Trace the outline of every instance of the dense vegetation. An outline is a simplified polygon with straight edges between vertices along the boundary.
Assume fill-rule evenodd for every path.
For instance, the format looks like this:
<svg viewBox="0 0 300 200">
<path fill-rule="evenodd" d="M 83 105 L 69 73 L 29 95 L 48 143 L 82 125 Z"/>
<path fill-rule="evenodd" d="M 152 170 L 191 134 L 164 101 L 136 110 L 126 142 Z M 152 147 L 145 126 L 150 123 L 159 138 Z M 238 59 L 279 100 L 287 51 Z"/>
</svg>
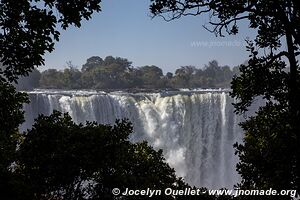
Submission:
<svg viewBox="0 0 300 200">
<path fill-rule="evenodd" d="M 18 81 L 20 76 L 25 76 L 37 66 L 43 64 L 43 56 L 45 52 L 52 52 L 54 45 L 54 41 L 59 39 L 59 25 L 64 29 L 73 24 L 79 28 L 82 18 L 89 19 L 94 11 L 100 11 L 100 0 L 49 0 L 45 1 L 17 0 L 2 0 L 0 4 L 0 24 L 1 28 L 0 37 L 0 58 L 2 63 L 0 70 L 0 199 L 9 200 L 26 199 L 31 200 L 36 199 L 40 200 L 61 199 L 113 199 L 118 197 L 112 196 L 111 189 L 116 186 L 121 188 L 128 187 L 177 187 L 184 186 L 182 180 L 176 177 L 173 170 L 165 162 L 161 151 L 155 151 L 144 142 L 134 144 L 128 141 L 128 137 L 132 130 L 131 124 L 125 121 L 118 122 L 113 126 L 100 125 L 95 123 L 88 123 L 84 125 L 76 125 L 67 114 L 63 114 L 56 112 L 50 116 L 39 116 L 32 129 L 21 134 L 18 128 L 24 120 L 22 105 L 29 102 L 26 93 L 17 92 L 13 84 Z M 38 85 L 39 72 L 35 71 L 31 76 L 29 87 Z"/>
<path fill-rule="evenodd" d="M 45 52 L 53 51 L 54 41 L 59 39 L 59 25 L 64 29 L 73 24 L 79 27 L 82 18 L 89 19 L 94 11 L 100 11 L 100 0 L 56 0 L 39 1 L 23 0 L 18 1 L 12 0 L 2 0 L 0 4 L 0 11 L 1 15 L 0 22 L 1 29 L 0 36 L 0 58 L 2 64 L 0 70 L 0 199 L 28 200 L 81 199 L 145 199 L 140 197 L 120 197 L 112 195 L 111 188 L 118 187 L 122 190 L 126 187 L 139 189 L 148 187 L 162 189 L 166 187 L 177 188 L 189 187 L 180 178 L 176 177 L 173 169 L 169 167 L 162 156 L 162 152 L 155 150 L 144 142 L 138 143 L 130 143 L 127 138 L 132 131 L 132 125 L 126 121 L 117 122 L 114 126 L 103 125 L 88 122 L 84 125 L 74 123 L 68 115 L 55 112 L 49 116 L 39 116 L 31 130 L 20 134 L 19 127 L 24 120 L 22 105 L 28 102 L 28 97 L 26 93 L 17 92 L 13 84 L 19 80 L 21 76 L 26 76 L 37 66 L 43 64 L 43 56 Z M 38 80 L 41 74 L 34 69 L 27 87 L 40 85 Z M 73 68 L 63 73 L 71 84 L 77 77 L 73 75 Z M 111 69 L 119 69 L 121 73 L 111 74 L 119 77 L 124 74 L 123 65 L 114 65 Z M 204 195 L 200 199 L 212 200 L 216 197 Z M 92 72 L 88 65 L 83 71 Z M 152 67 L 145 67 L 145 71 L 151 71 Z M 171 195 L 163 199 L 174 199 Z M 103 73 L 95 73 L 103 78 Z M 61 77 L 57 77 L 53 81 L 59 81 Z M 101 72 L 103 68 L 94 69 Z M 108 77 L 113 80 L 117 77 Z M 155 199 L 161 199 L 161 196 Z M 187 197 L 178 197 L 183 199 Z"/>
<path fill-rule="evenodd" d="M 17 81 L 20 76 L 25 76 L 35 68 L 43 63 L 43 55 L 53 50 L 55 40 L 59 39 L 59 25 L 65 30 L 71 23 L 79 27 L 83 18 L 89 19 L 94 11 L 100 11 L 100 0 L 35 0 L 1 0 L 0 5 L 0 27 L 0 58 L 3 65 L 0 70 L 0 199 L 81 199 L 91 197 L 95 199 L 121 199 L 110 195 L 110 190 L 116 182 L 120 188 L 132 183 L 133 187 L 140 186 L 162 187 L 172 185 L 171 187 L 186 187 L 181 180 L 174 176 L 174 172 L 164 161 L 160 152 L 155 151 L 145 143 L 133 144 L 126 140 L 133 127 L 124 121 L 113 126 L 106 126 L 88 122 L 85 126 L 73 124 L 69 116 L 56 112 L 48 117 L 40 116 L 32 129 L 21 136 L 17 127 L 23 122 L 22 104 L 28 102 L 27 95 L 16 91 L 12 83 Z M 297 57 L 300 53 L 300 9 L 298 0 L 253 1 L 209 0 L 204 1 L 186 0 L 152 0 L 151 11 L 154 15 L 170 14 L 172 20 L 189 14 L 194 16 L 204 13 L 210 13 L 212 32 L 223 36 L 224 30 L 230 34 L 236 34 L 238 30 L 237 21 L 244 19 L 250 20 L 250 28 L 258 29 L 256 39 L 248 43 L 250 58 L 248 63 L 240 68 L 241 73 L 233 79 L 232 96 L 237 98 L 236 109 L 238 113 L 244 113 L 257 96 L 263 97 L 267 102 L 265 106 L 260 108 L 258 114 L 241 124 L 245 132 L 244 144 L 235 145 L 241 160 L 237 168 L 242 177 L 240 187 L 260 189 L 295 189 L 299 192 L 300 183 L 299 172 L 300 141 L 299 137 L 300 129 L 300 75 Z M 102 67 L 93 67 L 93 59 L 79 71 L 69 69 L 61 74 L 66 75 L 65 87 L 80 76 L 89 85 L 96 88 L 103 88 L 115 80 L 132 80 L 122 75 L 131 75 L 130 63 L 124 59 L 108 58 L 108 64 L 112 59 L 129 64 L 109 66 L 105 64 L 97 65 Z M 163 78 L 161 70 L 147 65 L 139 77 L 144 88 Z M 178 74 L 179 80 L 185 80 L 179 74 L 189 74 L 185 68 Z M 199 197 L 199 199 L 223 199 L 227 197 Z M 264 197 L 251 197 L 242 197 L 242 199 L 268 199 Z M 286 41 L 287 49 L 282 51 L 281 43 Z M 164 76 L 175 81 L 176 73 L 174 77 L 170 74 Z M 59 74 L 53 81 L 58 81 L 62 79 Z M 284 199 L 281 195 L 269 199 Z M 106 80 L 96 87 L 101 79 Z M 265 54 L 259 54 L 259 49 L 263 50 Z M 121 82 L 116 82 L 116 88 L 120 86 Z M 288 65 L 290 71 L 283 70 Z M 85 80 L 83 73 L 88 74 Z M 98 63 L 103 60 L 96 58 Z M 88 148 L 91 142 L 93 148 Z M 98 157 L 105 158 L 97 161 Z M 109 71 L 114 69 L 116 73 Z"/>
<path fill-rule="evenodd" d="M 187 0 L 176 1 L 172 0 L 152 0 L 151 11 L 154 16 L 162 16 L 169 21 L 188 15 L 198 16 L 209 12 L 210 22 L 204 27 L 219 36 L 227 34 L 237 34 L 239 30 L 238 22 L 246 19 L 249 23 L 249 27 L 257 31 L 256 38 L 252 41 L 248 41 L 249 59 L 248 63 L 240 66 L 240 75 L 233 78 L 231 96 L 237 99 L 235 105 L 236 113 L 241 114 L 245 113 L 257 98 L 263 98 L 267 104 L 260 107 L 257 113 L 241 124 L 244 131 L 244 143 L 235 145 L 236 151 L 240 159 L 236 169 L 242 175 L 242 180 L 239 186 L 243 188 L 256 188 L 265 189 L 269 188 L 284 189 L 294 189 L 300 194 L 300 90 L 300 77 L 299 62 L 300 48 L 300 5 L 298 0 L 279 0 L 275 1 L 269 0 L 245 1 L 219 0 L 207 0 L 203 1 Z"/>
<path fill-rule="evenodd" d="M 124 58 L 108 56 L 104 59 L 97 56 L 94 56 L 87 59 L 81 70 L 80 70 L 73 66 L 71 62 L 67 62 L 67 68 L 63 70 L 49 69 L 41 73 L 36 70 L 31 73 L 29 77 L 20 79 L 17 88 L 22 90 L 29 90 L 34 88 L 61 89 L 130 89 L 134 88 L 139 89 L 161 89 L 194 88 L 229 88 L 233 76 L 238 73 L 238 67 L 231 68 L 228 66 L 220 66 L 216 60 L 212 61 L 201 69 L 193 66 L 184 66 L 176 70 L 174 74 L 169 72 L 164 75 L 162 69 L 156 66 L 131 67 L 131 62 Z"/>
<path fill-rule="evenodd" d="M 118 188 L 124 192 L 126 187 L 131 189 L 152 188 L 172 188 L 174 189 L 186 186 L 182 180 L 176 177 L 175 172 L 165 161 L 162 155 L 162 151 L 156 151 L 145 142 L 138 143 L 134 143 L 129 142 L 128 138 L 133 129 L 132 124 L 126 121 L 116 121 L 115 126 L 97 124 L 89 122 L 85 125 L 74 123 L 68 114 L 62 114 L 56 111 L 51 116 L 39 116 L 32 129 L 24 133 L 20 138 L 20 146 L 17 152 L 15 175 L 18 179 L 18 187 L 15 192 L 10 195 L 15 199 L 62 199 L 66 200 L 83 199 L 113 199 L 112 188 Z M 173 198 L 165 196 L 164 199 L 171 199 Z"/>
</svg>

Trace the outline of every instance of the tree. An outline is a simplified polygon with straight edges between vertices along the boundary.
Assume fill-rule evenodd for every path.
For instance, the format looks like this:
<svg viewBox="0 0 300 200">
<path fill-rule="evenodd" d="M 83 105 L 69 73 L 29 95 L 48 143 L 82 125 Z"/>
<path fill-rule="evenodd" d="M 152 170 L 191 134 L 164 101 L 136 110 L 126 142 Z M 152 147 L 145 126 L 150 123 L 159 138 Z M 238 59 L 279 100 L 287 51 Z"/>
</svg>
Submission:
<svg viewBox="0 0 300 200">
<path fill-rule="evenodd" d="M 22 0 L 18 1 L 10 0 L 2 0 L 0 4 L 0 11 L 1 15 L 0 22 L 1 29 L 0 38 L 0 59 L 5 68 L 0 70 L 0 75 L 1 79 L 7 78 L 10 81 L 17 81 L 19 75 L 27 75 L 33 68 L 44 64 L 43 54 L 53 51 L 54 47 L 54 42 L 59 40 L 58 24 L 65 30 L 70 24 L 80 28 L 82 19 L 89 19 L 94 11 L 100 11 L 100 5 L 101 0 L 78 0 L 74 1 L 68 0 L 64 1 L 58 0 L 49 0 L 45 1 L 39 0 L 35 1 L 29 0 Z"/>
<path fill-rule="evenodd" d="M 196 69 L 194 66 L 183 66 L 178 69 L 176 69 L 175 74 L 173 81 L 174 86 L 177 88 L 181 88 L 192 87 L 190 83 L 190 81 L 197 70 Z"/>
<path fill-rule="evenodd" d="M 143 84 L 143 82 L 139 68 L 134 68 L 132 67 L 128 69 L 128 72 L 124 73 L 121 78 L 122 78 L 124 85 L 123 85 L 125 89 L 132 88 L 141 88 Z"/>
<path fill-rule="evenodd" d="M 29 102 L 25 94 L 16 92 L 10 82 L 17 82 L 19 76 L 28 74 L 36 66 L 43 64 L 43 55 L 53 50 L 55 40 L 59 39 L 59 34 L 57 30 L 59 23 L 65 30 L 71 23 L 79 27 L 82 18 L 89 19 L 94 11 L 100 11 L 99 0 L 48 0 L 43 1 L 23 0 L 18 1 L 4 0 L 0 4 L 1 21 L 0 58 L 4 66 L 0 70 L 0 103 L 5 106 L 0 106 L 0 190 L 1 199 L 61 199 L 84 199 L 92 197 L 95 199 L 112 198 L 111 187 L 115 184 L 122 189 L 132 182 L 134 188 L 140 188 L 141 185 L 150 187 L 177 187 L 186 185 L 174 175 L 174 171 L 164 161 L 161 151 L 155 151 L 145 143 L 131 144 L 128 140 L 128 135 L 132 130 L 131 125 L 125 122 L 118 123 L 114 127 L 89 123 L 85 126 L 74 124 L 68 115 L 55 112 L 50 117 L 40 116 L 37 120 L 35 125 L 23 135 L 18 134 L 18 127 L 23 121 L 22 104 Z M 60 78 L 62 72 L 50 70 L 51 73 Z"/>
<path fill-rule="evenodd" d="M 41 88 L 46 88 L 51 89 L 55 88 L 57 89 L 61 89 L 65 87 L 66 87 L 64 79 L 64 73 L 61 71 L 56 70 L 58 69 L 50 69 L 43 71 L 41 75 L 40 84 Z"/>
<path fill-rule="evenodd" d="M 159 67 L 153 65 L 151 66 L 144 66 L 139 68 L 139 73 L 141 77 L 141 79 L 143 83 L 143 87 L 148 88 L 160 88 L 161 86 L 161 77 L 163 76 L 163 72 L 162 71 Z"/>
<path fill-rule="evenodd" d="M 168 79 L 172 79 L 173 77 L 173 73 L 169 72 L 167 72 L 166 77 Z"/>
<path fill-rule="evenodd" d="M 208 87 L 212 87 L 216 85 L 219 81 L 221 72 L 221 68 L 216 60 L 212 60 L 214 61 L 209 62 L 209 64 L 205 66 L 205 68 L 203 72 L 206 77 L 207 77 L 207 81 Z"/>
<path fill-rule="evenodd" d="M 176 188 L 184 185 L 183 181 L 176 177 L 174 169 L 170 168 L 163 157 L 161 150 L 156 151 L 145 142 L 137 143 L 132 143 L 128 141 L 129 134 L 131 134 L 133 129 L 131 123 L 124 121 L 116 121 L 115 126 L 87 122 L 85 126 L 81 124 L 75 124 L 68 114 L 62 114 L 55 110 L 51 116 L 39 116 L 34 124 L 32 129 L 25 133 L 24 137 L 18 151 L 18 159 L 17 163 L 19 166 L 17 172 L 23 176 L 23 179 L 30 188 L 23 196 L 27 196 L 32 199 L 115 199 L 111 192 L 113 188 L 119 188 L 122 192 L 127 188 L 134 189 L 155 188 L 159 189 L 168 188 Z M 172 197 L 164 197 L 164 199 L 172 199 Z"/>
<path fill-rule="evenodd" d="M 82 71 L 84 72 L 92 69 L 98 66 L 100 66 L 104 64 L 104 62 L 102 58 L 98 56 L 93 56 L 89 58 L 88 58 L 86 62 L 82 67 Z"/>
<path fill-rule="evenodd" d="M 9 167 L 16 157 L 15 151 L 16 149 L 18 134 L 18 128 L 20 124 L 24 122 L 24 118 L 22 108 L 24 103 L 28 103 L 29 101 L 27 97 L 24 93 L 17 92 L 11 84 L 0 81 L 0 143 L 0 193 L 2 197 L 8 194 L 12 197 L 15 192 L 13 189 L 15 180 L 13 175 Z"/>
<path fill-rule="evenodd" d="M 100 11 L 100 0 L 49 0 L 45 1 L 35 0 L 20 0 L 16 1 L 12 0 L 1 0 L 0 5 L 0 25 L 1 29 L 0 36 L 0 102 L 1 106 L 0 111 L 0 179 L 0 190 L 3 198 L 13 198 L 15 186 L 19 184 L 14 179 L 12 166 L 14 159 L 14 154 L 17 147 L 16 138 L 18 134 L 18 127 L 23 121 L 23 114 L 22 107 L 23 103 L 28 103 L 28 99 L 26 95 L 22 93 L 16 92 L 11 83 L 16 82 L 20 76 L 27 76 L 34 68 L 44 64 L 43 54 L 53 51 L 54 47 L 54 42 L 59 40 L 59 24 L 62 29 L 66 29 L 70 24 L 80 28 L 82 18 L 89 19 L 94 11 Z"/>
<path fill-rule="evenodd" d="M 120 121 L 116 121 L 115 125 L 103 125 L 92 122 L 87 122 L 86 125 L 74 123 L 69 115 L 55 111 L 49 116 L 40 115 L 36 120 L 31 130 L 28 130 L 23 136 L 17 153 L 16 172 L 21 178 L 23 184 L 20 184 L 19 195 L 15 199 L 29 200 L 63 199 L 67 200 L 82 199 L 145 199 L 143 195 L 137 196 L 115 196 L 111 193 L 113 188 L 119 188 L 122 192 L 127 188 L 134 190 L 149 189 L 159 189 L 163 191 L 167 188 L 180 189 L 191 188 L 182 179 L 177 177 L 173 168 L 170 168 L 162 155 L 162 150 L 155 150 L 145 142 L 133 143 L 129 141 L 129 136 L 132 132 L 133 128 L 131 123 L 125 120 Z M 233 198 L 229 196 L 216 197 L 209 194 L 204 187 L 199 190 L 207 192 L 196 196 L 167 196 L 162 193 L 162 195 L 152 197 L 152 199 L 176 199 L 229 200 Z"/>
<path fill-rule="evenodd" d="M 168 0 L 164 1 L 153 0 L 150 9 L 154 16 L 161 15 L 167 20 L 173 20 L 188 15 L 200 15 L 208 12 L 212 20 L 205 28 L 220 36 L 224 36 L 224 32 L 238 34 L 238 21 L 246 19 L 250 23 L 249 27 L 257 30 L 256 40 L 248 42 L 248 50 L 251 54 L 247 65 L 240 65 L 240 75 L 235 77 L 232 82 L 232 91 L 231 95 L 237 99 L 235 106 L 237 113 L 244 113 L 258 96 L 266 100 L 266 106 L 262 106 L 255 116 L 241 124 L 245 132 L 244 145 L 236 145 L 241 160 L 238 166 L 238 171 L 242 174 L 243 182 L 254 187 L 264 187 L 273 186 L 279 188 L 290 187 L 299 191 L 300 183 L 299 150 L 300 143 L 299 139 L 300 127 L 300 91 L 299 65 L 296 56 L 300 54 L 299 50 L 300 44 L 300 7 L 298 1 L 292 0 L 264 1 L 266 0 L 249 1 L 209 0 L 204 1 L 182 0 L 178 1 Z M 287 50 L 281 48 L 282 42 L 286 42 Z M 288 63 L 289 71 L 285 70 Z M 165 13 L 169 14 L 167 19 Z M 263 50 L 265 54 L 260 53 Z"/>
<path fill-rule="evenodd" d="M 212 88 L 219 87 L 228 87 L 234 73 L 227 65 L 223 67 L 218 65 L 217 61 L 212 61 L 206 66 L 204 70 L 199 69 L 193 66 L 183 66 L 175 71 L 175 76 L 169 72 L 164 76 L 162 69 L 156 66 L 145 66 L 136 68 L 132 67 L 132 63 L 125 58 L 107 56 L 104 60 L 96 55 L 88 58 L 86 63 L 82 66 L 82 70 L 80 72 L 71 62 L 67 62 L 67 68 L 63 70 L 51 69 L 42 72 L 40 80 L 40 88 L 65 89 L 119 89 L 142 88 L 154 89 L 167 88 L 199 88 L 208 87 Z"/>
<path fill-rule="evenodd" d="M 94 56 L 88 59 L 87 58 L 87 63 L 83 65 L 82 70 L 82 78 L 83 88 L 110 89 L 120 89 L 125 87 L 129 85 L 127 81 L 131 81 L 127 79 L 129 74 L 131 71 L 131 62 L 124 58 L 108 56 L 103 60 L 99 56 Z"/>
<path fill-rule="evenodd" d="M 80 81 L 81 79 L 81 72 L 73 65 L 71 61 L 69 61 L 65 64 L 67 64 L 67 68 L 63 70 L 63 78 L 64 84 L 67 89 L 80 89 L 82 84 Z"/>
</svg>

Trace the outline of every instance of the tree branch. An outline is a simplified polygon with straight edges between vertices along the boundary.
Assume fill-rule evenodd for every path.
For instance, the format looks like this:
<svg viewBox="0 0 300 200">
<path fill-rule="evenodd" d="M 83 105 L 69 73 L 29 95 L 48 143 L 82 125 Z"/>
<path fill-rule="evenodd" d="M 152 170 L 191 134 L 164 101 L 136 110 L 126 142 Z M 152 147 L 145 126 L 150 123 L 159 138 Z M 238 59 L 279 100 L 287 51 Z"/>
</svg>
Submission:
<svg viewBox="0 0 300 200">
<path fill-rule="evenodd" d="M 289 58 L 289 53 L 287 51 L 283 51 L 281 52 L 276 55 L 272 56 L 272 57 L 266 64 L 267 66 L 272 64 L 275 60 L 281 58 L 283 56 L 287 56 L 285 57 Z"/>
</svg>

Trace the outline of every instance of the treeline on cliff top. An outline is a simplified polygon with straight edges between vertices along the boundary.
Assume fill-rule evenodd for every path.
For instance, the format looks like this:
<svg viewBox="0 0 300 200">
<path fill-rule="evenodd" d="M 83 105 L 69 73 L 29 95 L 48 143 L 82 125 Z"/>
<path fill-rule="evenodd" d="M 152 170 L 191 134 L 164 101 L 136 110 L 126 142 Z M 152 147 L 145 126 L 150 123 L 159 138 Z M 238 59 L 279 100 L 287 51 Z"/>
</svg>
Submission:
<svg viewBox="0 0 300 200">
<path fill-rule="evenodd" d="M 98 56 L 91 56 L 80 69 L 74 66 L 71 62 L 66 62 L 67 66 L 64 70 L 50 69 L 41 72 L 34 70 L 29 77 L 19 79 L 17 87 L 20 90 L 32 90 L 33 88 L 52 89 L 137 89 L 164 89 L 193 88 L 229 88 L 232 77 L 239 72 L 239 67 L 220 66 L 216 60 L 210 62 L 202 68 L 197 68 L 194 66 L 183 66 L 175 70 L 175 73 L 168 72 L 164 74 L 161 68 L 153 65 L 148 65 L 140 67 L 133 67 L 131 62 L 124 58 L 108 56 L 104 59 Z"/>
</svg>

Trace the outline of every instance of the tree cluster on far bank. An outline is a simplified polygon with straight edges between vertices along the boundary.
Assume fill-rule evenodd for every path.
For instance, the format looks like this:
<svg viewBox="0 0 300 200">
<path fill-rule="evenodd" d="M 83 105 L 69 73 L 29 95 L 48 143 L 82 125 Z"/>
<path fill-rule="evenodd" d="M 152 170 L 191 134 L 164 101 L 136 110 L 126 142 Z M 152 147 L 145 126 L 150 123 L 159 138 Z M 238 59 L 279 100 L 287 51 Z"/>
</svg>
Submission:
<svg viewBox="0 0 300 200">
<path fill-rule="evenodd" d="M 239 73 L 238 67 L 220 66 L 216 60 L 210 62 L 201 69 L 194 66 L 183 66 L 175 70 L 175 73 L 168 72 L 164 74 L 161 68 L 153 65 L 148 65 L 140 67 L 133 67 L 131 62 L 124 58 L 108 56 L 104 59 L 98 56 L 94 56 L 87 59 L 86 63 L 82 66 L 81 70 L 75 67 L 71 62 L 67 62 L 67 66 L 64 70 L 49 69 L 40 73 L 40 72 L 36 70 L 28 77 L 19 80 L 18 89 L 23 90 L 30 90 L 34 88 L 55 89 L 138 89 L 167 89 L 190 88 L 230 88 L 230 83 L 234 75 Z"/>
</svg>

